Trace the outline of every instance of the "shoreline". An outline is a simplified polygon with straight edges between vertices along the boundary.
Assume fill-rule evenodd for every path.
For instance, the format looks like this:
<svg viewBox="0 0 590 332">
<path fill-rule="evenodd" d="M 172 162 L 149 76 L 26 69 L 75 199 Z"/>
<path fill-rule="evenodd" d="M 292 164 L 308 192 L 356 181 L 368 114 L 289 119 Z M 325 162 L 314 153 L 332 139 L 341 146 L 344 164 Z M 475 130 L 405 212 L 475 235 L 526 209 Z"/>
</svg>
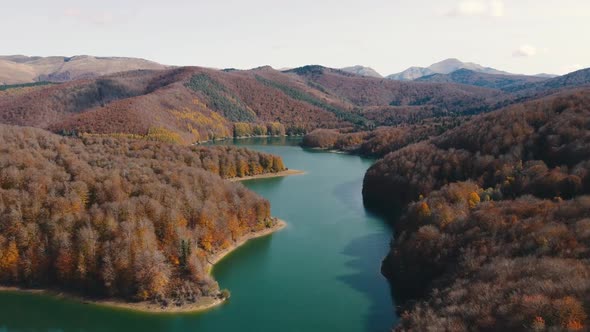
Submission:
<svg viewBox="0 0 590 332">
<path fill-rule="evenodd" d="M 192 145 L 205 145 L 209 143 L 221 142 L 231 140 L 249 139 L 254 138 L 281 138 L 285 137 L 289 138 L 293 137 L 294 138 L 303 137 L 306 135 L 302 134 L 290 135 L 284 134 L 286 135 L 263 135 L 243 136 L 239 136 L 235 137 L 235 136 L 215 139 L 202 141 L 198 141 L 191 144 Z"/>
<path fill-rule="evenodd" d="M 218 296 L 211 296 L 201 297 L 197 302 L 180 306 L 169 305 L 165 307 L 159 304 L 150 302 L 126 302 L 122 300 L 110 298 L 100 299 L 87 298 L 73 293 L 62 291 L 47 289 L 29 289 L 16 286 L 0 286 L 0 292 L 8 292 L 34 294 L 49 296 L 59 299 L 73 300 L 82 304 L 86 304 L 115 309 L 136 311 L 142 313 L 169 314 L 192 313 L 203 312 L 222 304 L 227 300 Z M 214 265 L 252 239 L 263 237 L 271 234 L 286 227 L 287 223 L 283 220 L 276 218 L 277 223 L 273 226 L 269 228 L 265 228 L 259 231 L 247 233 L 238 239 L 234 244 L 229 247 L 219 251 L 206 258 L 207 262 L 205 266 L 207 273 L 211 274 Z"/>
<path fill-rule="evenodd" d="M 178 307 L 172 305 L 165 307 L 156 303 L 146 302 L 126 302 L 122 300 L 110 298 L 104 299 L 98 299 L 86 297 L 65 291 L 61 291 L 49 289 L 31 289 L 14 286 L 0 286 L 0 292 L 4 292 L 21 293 L 48 296 L 57 299 L 62 299 L 74 301 L 82 304 L 121 310 L 127 310 L 142 313 L 169 314 L 188 313 L 195 313 L 205 311 L 223 303 L 225 300 L 218 297 L 209 296 L 200 298 L 197 302 Z"/>
<path fill-rule="evenodd" d="M 225 249 L 220 250 L 209 257 L 207 259 L 208 264 L 207 268 L 207 272 L 211 273 L 215 265 L 227 256 L 234 252 L 238 248 L 245 244 L 250 240 L 262 237 L 269 235 L 286 227 L 288 225 L 284 220 L 276 218 L 277 223 L 272 227 L 263 229 L 263 230 L 246 234 L 236 241 L 235 244 Z"/>
<path fill-rule="evenodd" d="M 236 177 L 228 179 L 227 180 L 234 182 L 238 182 L 256 179 L 282 177 L 294 175 L 304 175 L 305 173 L 304 171 L 300 170 L 289 169 L 284 171 L 273 173 L 266 173 L 257 175 L 241 177 Z"/>
</svg>

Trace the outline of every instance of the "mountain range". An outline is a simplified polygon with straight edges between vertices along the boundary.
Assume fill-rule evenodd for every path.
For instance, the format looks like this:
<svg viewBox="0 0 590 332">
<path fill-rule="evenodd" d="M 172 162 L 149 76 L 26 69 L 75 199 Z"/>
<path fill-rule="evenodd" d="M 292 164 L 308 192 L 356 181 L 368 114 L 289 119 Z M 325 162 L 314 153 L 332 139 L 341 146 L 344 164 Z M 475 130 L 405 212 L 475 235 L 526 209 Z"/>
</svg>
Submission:
<svg viewBox="0 0 590 332">
<path fill-rule="evenodd" d="M 7 56 L 0 56 L 0 85 L 26 84 L 37 82 L 63 82 L 85 78 L 93 78 L 114 73 L 139 69 L 150 70 L 166 69 L 171 67 L 147 60 L 138 58 L 118 57 L 99 57 L 84 55 L 70 57 L 58 56 L 42 57 L 36 56 L 11 55 Z M 502 88 L 508 85 L 524 82 L 539 82 L 540 78 L 547 79 L 555 77 L 554 75 L 542 74 L 532 76 L 518 75 L 468 62 L 463 62 L 457 59 L 450 58 L 426 67 L 411 67 L 399 73 L 386 76 L 390 80 L 408 81 L 416 80 L 434 82 L 449 82 L 496 88 Z M 371 67 L 356 65 L 348 67 L 340 68 L 341 71 L 357 75 L 378 78 L 384 77 Z M 502 75 L 502 77 L 484 76 L 486 75 Z M 468 74 L 465 70 L 478 74 Z M 282 69 L 279 71 L 287 71 L 290 69 Z"/>
<path fill-rule="evenodd" d="M 340 69 L 312 65 L 281 71 L 266 66 L 248 70 L 227 69 L 221 70 L 198 67 L 170 67 L 140 59 L 79 56 L 73 58 L 8 56 L 0 58 L 3 64 L 10 63 L 12 67 L 35 69 L 34 73 L 24 70 L 28 77 L 11 74 L 6 65 L 0 68 L 0 77 L 7 77 L 4 82 L 37 83 L 20 85 L 0 85 L 0 123 L 38 127 L 61 133 L 81 132 L 104 135 L 171 136 L 176 141 L 187 144 L 210 139 L 232 136 L 235 124 L 242 122 L 264 124 L 279 122 L 291 134 L 301 134 L 317 128 L 366 128 L 417 123 L 433 118 L 477 114 L 565 89 L 584 87 L 590 84 L 590 68 L 552 79 L 510 74 L 473 64 L 466 64 L 469 68 L 456 69 L 464 64 L 457 60 L 446 61 L 430 66 L 428 70 L 445 72 L 424 76 L 412 81 L 385 79 L 369 68 L 358 66 Z"/>
</svg>

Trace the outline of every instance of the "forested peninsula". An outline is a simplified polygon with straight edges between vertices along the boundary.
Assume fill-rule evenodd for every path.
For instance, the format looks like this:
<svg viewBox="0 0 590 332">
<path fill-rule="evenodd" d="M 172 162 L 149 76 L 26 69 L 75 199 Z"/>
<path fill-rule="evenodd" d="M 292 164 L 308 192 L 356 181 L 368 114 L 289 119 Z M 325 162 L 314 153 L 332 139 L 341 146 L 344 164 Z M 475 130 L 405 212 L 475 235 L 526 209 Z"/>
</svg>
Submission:
<svg viewBox="0 0 590 332">
<path fill-rule="evenodd" d="M 3 285 L 29 289 L 47 289 L 109 304 L 150 311 L 181 311 L 185 308 L 196 309 L 220 302 L 230 294 L 221 290 L 209 273 L 212 260 L 250 238 L 267 234 L 285 225 L 271 216 L 269 202 L 240 185 L 222 179 L 281 172 L 285 170 L 280 157 L 232 147 L 191 147 L 129 139 L 88 137 L 76 138 L 61 137 L 39 129 L 0 125 L 0 280 Z"/>
</svg>

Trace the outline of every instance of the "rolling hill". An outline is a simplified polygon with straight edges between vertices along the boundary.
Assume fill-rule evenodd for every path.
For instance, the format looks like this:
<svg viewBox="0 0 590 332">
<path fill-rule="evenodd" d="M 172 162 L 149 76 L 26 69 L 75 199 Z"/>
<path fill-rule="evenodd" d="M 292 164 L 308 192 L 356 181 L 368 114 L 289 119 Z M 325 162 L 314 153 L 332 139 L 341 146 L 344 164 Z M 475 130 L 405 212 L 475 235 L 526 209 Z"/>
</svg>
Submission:
<svg viewBox="0 0 590 332">
<path fill-rule="evenodd" d="M 70 57 L 53 56 L 49 57 L 31 57 L 20 55 L 12 55 L 10 56 L 0 56 L 0 85 L 6 85 L 27 83 L 43 81 L 62 82 L 78 79 L 87 78 L 93 78 L 108 74 L 140 69 L 164 69 L 168 67 L 148 60 L 136 58 L 114 57 L 97 57 L 85 55 Z"/>
<path fill-rule="evenodd" d="M 438 73 L 417 78 L 415 81 L 437 83 L 451 83 L 464 84 L 503 90 L 510 90 L 515 87 L 530 83 L 535 83 L 545 81 L 548 79 L 536 76 L 516 75 L 491 74 L 479 72 L 468 69 L 459 69 L 448 74 L 442 74 Z"/>
<path fill-rule="evenodd" d="M 236 135 L 267 134 L 302 134 L 317 128 L 349 128 L 365 130 L 384 125 L 417 124 L 428 118 L 468 115 L 490 111 L 518 102 L 553 93 L 560 90 L 583 86 L 590 83 L 589 69 L 547 80 L 528 76 L 511 76 L 482 73 L 466 69 L 460 69 L 449 74 L 436 74 L 411 82 L 406 82 L 360 75 L 343 70 L 311 65 L 280 72 L 268 66 L 245 70 L 228 69 L 220 70 L 197 67 L 183 67 L 149 70 L 134 70 L 46 85 L 27 84 L 0 88 L 0 123 L 37 127 L 65 134 L 120 135 L 187 144 Z M 36 58 L 13 56 L 2 59 L 16 64 L 55 62 L 58 57 Z M 118 60 L 89 57 L 74 57 L 66 63 L 113 61 Z M 431 67 L 437 70 L 451 70 L 460 65 L 452 60 Z M 474 68 L 480 68 L 473 64 L 467 64 Z M 113 66 L 111 71 L 121 67 Z"/>
<path fill-rule="evenodd" d="M 549 92 L 554 92 L 563 89 L 587 86 L 590 85 L 590 68 L 586 68 L 561 76 L 556 77 L 538 82 L 531 82 L 514 86 L 509 89 L 505 89 L 509 92 L 515 93 L 519 95 L 532 95 Z"/>
<path fill-rule="evenodd" d="M 481 105 L 500 94 L 497 90 L 451 84 L 400 82 L 351 74 L 340 70 L 316 66 L 307 66 L 283 72 L 266 67 L 249 70 L 217 70 L 195 67 L 186 67 L 163 70 L 138 70 L 44 86 L 33 86 L 0 91 L 0 123 L 33 126 L 63 133 L 122 134 L 153 139 L 162 139 L 186 143 L 231 136 L 234 123 L 268 123 L 279 122 L 286 127 L 288 133 L 303 133 L 315 128 L 369 127 L 388 123 L 391 112 L 405 116 L 409 113 L 414 120 L 438 113 L 480 112 Z"/>
<path fill-rule="evenodd" d="M 358 107 L 385 106 L 405 106 L 428 105 L 447 106 L 460 100 L 465 103 L 466 108 L 469 103 L 496 95 L 496 90 L 450 84 L 437 84 L 402 82 L 351 75 L 342 71 L 318 66 L 306 66 L 287 72 L 294 73 L 307 80 L 309 84 L 327 92 L 331 95 L 338 97 L 342 100 Z"/>
</svg>

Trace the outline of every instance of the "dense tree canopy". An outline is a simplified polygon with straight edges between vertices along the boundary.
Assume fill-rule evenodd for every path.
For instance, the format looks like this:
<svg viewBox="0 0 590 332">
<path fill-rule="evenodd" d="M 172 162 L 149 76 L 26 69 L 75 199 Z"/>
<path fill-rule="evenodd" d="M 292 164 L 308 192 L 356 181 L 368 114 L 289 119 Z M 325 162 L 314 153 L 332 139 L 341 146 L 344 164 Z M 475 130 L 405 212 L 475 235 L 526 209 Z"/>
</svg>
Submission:
<svg viewBox="0 0 590 332">
<path fill-rule="evenodd" d="M 188 147 L 137 140 L 87 137 L 82 139 L 60 137 L 38 129 L 0 126 L 0 281 L 4 284 L 58 288 L 99 296 L 113 296 L 127 299 L 184 302 L 193 302 L 201 296 L 216 295 L 219 288 L 206 271 L 207 257 L 212 253 L 228 246 L 245 234 L 272 226 L 275 222 L 270 215 L 269 202 L 238 184 L 222 180 L 217 174 L 225 178 L 279 171 L 285 169 L 279 157 L 231 147 Z"/>
<path fill-rule="evenodd" d="M 234 124 L 234 132 L 233 136 L 239 138 L 239 137 L 272 136 L 286 136 L 286 131 L 285 127 L 281 124 L 277 122 L 265 123 L 250 123 L 238 122 Z"/>
<path fill-rule="evenodd" d="M 397 225 L 401 232 L 383 266 L 384 273 L 407 291 L 413 291 L 418 294 L 428 294 L 425 301 L 413 307 L 403 315 L 402 324 L 399 329 L 424 330 L 434 326 L 443 326 L 452 330 L 504 330 L 517 331 L 523 328 L 533 330 L 537 327 L 576 330 L 587 325 L 587 309 L 590 304 L 590 196 L 582 196 L 569 200 L 541 200 L 528 195 L 512 200 L 503 200 L 499 190 L 484 190 L 472 182 L 460 182 L 449 185 L 410 205 L 407 213 Z"/>
<path fill-rule="evenodd" d="M 390 152 L 398 150 L 408 145 L 422 141 L 441 133 L 460 124 L 463 119 L 454 118 L 450 119 L 439 119 L 434 123 L 426 123 L 418 125 L 403 125 L 392 127 L 381 127 L 374 130 L 363 132 L 340 132 L 336 130 L 324 129 L 317 129 L 304 136 L 302 145 L 306 147 L 337 150 L 349 152 L 365 156 L 382 157 Z"/>
<path fill-rule="evenodd" d="M 506 193 L 515 196 L 525 193 L 532 193 L 540 197 L 572 197 L 590 190 L 590 176 L 587 171 L 590 157 L 589 110 L 590 100 L 587 93 L 575 92 L 516 105 L 500 111 L 477 117 L 470 121 L 433 139 L 405 147 L 387 155 L 370 169 L 365 178 L 365 197 L 369 205 L 399 203 L 407 203 L 448 183 L 472 179 L 484 187 L 502 185 Z"/>
<path fill-rule="evenodd" d="M 561 94 L 517 105 L 475 118 L 436 137 L 396 149 L 374 165 L 366 174 L 363 191 L 367 205 L 382 211 L 394 212 L 391 206 L 403 207 L 410 202 L 408 208 L 395 223 L 396 238 L 382 268 L 385 275 L 399 285 L 398 295 L 403 301 L 412 298 L 417 302 L 404 302 L 399 330 L 419 331 L 437 329 L 457 331 L 482 330 L 581 330 L 587 327 L 590 302 L 590 128 L 590 99 L 586 90 Z"/>
</svg>

